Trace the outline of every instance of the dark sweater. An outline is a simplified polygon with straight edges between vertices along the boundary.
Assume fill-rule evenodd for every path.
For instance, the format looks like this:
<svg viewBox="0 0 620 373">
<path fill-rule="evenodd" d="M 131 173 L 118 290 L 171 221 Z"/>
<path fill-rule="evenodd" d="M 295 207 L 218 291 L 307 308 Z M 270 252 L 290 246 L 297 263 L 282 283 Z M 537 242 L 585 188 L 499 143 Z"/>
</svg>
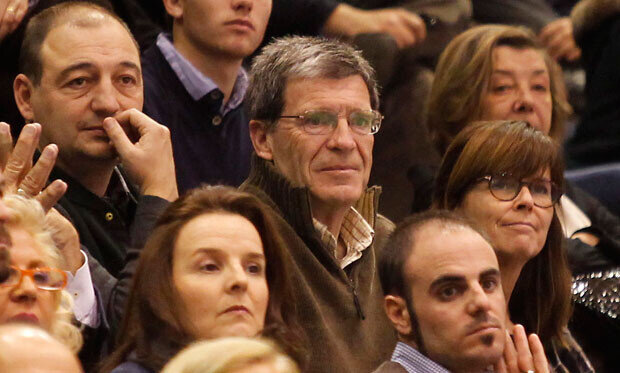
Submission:
<svg viewBox="0 0 620 373">
<path fill-rule="evenodd" d="M 213 184 L 217 183 L 238 186 L 248 176 L 252 146 L 249 135 L 248 118 L 242 106 L 232 110 L 222 117 L 219 112 L 222 102 L 223 94 L 218 90 L 214 90 L 196 102 L 189 94 L 155 43 L 142 56 L 144 86 L 144 104 L 143 111 L 152 118 L 170 129 L 175 162 L 178 187 L 180 193 L 204 183 Z"/>
<path fill-rule="evenodd" d="M 299 322 L 308 337 L 310 354 L 308 371 L 325 373 L 332 372 L 370 372 L 389 357 L 396 342 L 396 337 L 392 327 L 383 310 L 383 295 L 376 267 L 377 250 L 383 247 L 388 235 L 393 229 L 393 223 L 376 213 L 380 188 L 369 188 L 356 207 L 358 211 L 375 230 L 375 238 L 370 247 L 363 251 L 362 257 L 342 270 L 331 252 L 322 242 L 313 225 L 307 188 L 293 188 L 287 180 L 277 172 L 272 164 L 255 156 L 250 176 L 239 189 L 257 196 L 273 209 L 278 231 L 289 249 L 292 279 Z"/>
</svg>

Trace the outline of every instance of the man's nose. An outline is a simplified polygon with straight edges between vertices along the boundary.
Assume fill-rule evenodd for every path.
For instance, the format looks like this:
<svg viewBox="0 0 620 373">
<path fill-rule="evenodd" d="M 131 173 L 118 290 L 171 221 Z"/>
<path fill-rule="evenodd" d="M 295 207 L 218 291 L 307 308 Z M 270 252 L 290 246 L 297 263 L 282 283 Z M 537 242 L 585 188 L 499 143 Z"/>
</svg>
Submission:
<svg viewBox="0 0 620 373">
<path fill-rule="evenodd" d="M 330 135 L 327 145 L 330 148 L 337 150 L 350 150 L 355 148 L 356 144 L 352 130 L 349 125 L 346 117 L 338 119 L 338 124 Z"/>
<path fill-rule="evenodd" d="M 116 88 L 111 80 L 106 80 L 104 79 L 97 84 L 93 89 L 92 96 L 91 107 L 93 111 L 103 117 L 112 116 L 118 112 L 121 108 L 119 102 L 119 97 L 120 93 Z"/>
<path fill-rule="evenodd" d="M 471 292 L 469 301 L 467 306 L 469 314 L 474 315 L 480 312 L 486 312 L 490 310 L 491 304 L 489 299 L 489 295 L 479 284 L 473 288 Z"/>
</svg>

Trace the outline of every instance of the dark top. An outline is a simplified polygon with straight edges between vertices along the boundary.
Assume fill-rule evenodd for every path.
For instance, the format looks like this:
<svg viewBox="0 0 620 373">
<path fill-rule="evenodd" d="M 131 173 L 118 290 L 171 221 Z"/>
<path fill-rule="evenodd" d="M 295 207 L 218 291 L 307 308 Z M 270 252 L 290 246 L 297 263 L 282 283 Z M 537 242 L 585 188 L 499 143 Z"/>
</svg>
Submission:
<svg viewBox="0 0 620 373">
<path fill-rule="evenodd" d="M 68 214 L 80 237 L 81 244 L 87 248 L 90 255 L 98 261 L 112 276 L 116 277 L 124 264 L 126 249 L 130 243 L 130 229 L 137 206 L 138 191 L 124 180 L 118 167 L 113 174 L 105 196 L 101 198 L 82 186 L 79 182 L 57 167 L 55 167 L 50 176 L 51 180 L 60 179 L 66 182 L 68 186 L 67 191 L 58 203 Z"/>
<path fill-rule="evenodd" d="M 620 60 L 620 42 L 617 37 L 620 33 L 620 7 L 616 1 L 584 1 L 574 11 L 571 17 L 574 24 L 576 41 L 582 50 L 582 62 L 586 75 L 585 97 L 586 105 L 574 135 L 567 144 L 567 155 L 569 159 L 569 165 L 574 167 L 620 161 L 620 92 L 618 88 L 620 84 L 620 72 L 617 65 Z"/>
<path fill-rule="evenodd" d="M 223 118 L 220 114 L 223 96 L 222 92 L 218 90 L 211 91 L 196 102 L 187 91 L 162 54 L 155 43 L 142 56 L 144 86 L 144 104 L 143 111 L 152 118 L 170 129 L 175 162 L 178 187 L 180 193 L 204 183 L 238 186 L 248 176 L 252 146 L 248 126 L 249 121 L 242 105 L 230 111 Z"/>
</svg>

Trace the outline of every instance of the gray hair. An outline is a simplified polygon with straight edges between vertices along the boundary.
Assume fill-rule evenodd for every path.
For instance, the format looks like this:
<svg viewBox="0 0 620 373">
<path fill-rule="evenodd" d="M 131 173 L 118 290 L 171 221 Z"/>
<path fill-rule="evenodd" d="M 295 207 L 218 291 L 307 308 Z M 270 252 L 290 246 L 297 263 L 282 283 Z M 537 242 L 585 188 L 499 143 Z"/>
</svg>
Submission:
<svg viewBox="0 0 620 373">
<path fill-rule="evenodd" d="M 250 112 L 250 118 L 274 123 L 281 114 L 284 107 L 284 94 L 287 82 L 291 79 L 300 78 L 343 79 L 350 76 L 359 75 L 364 81 L 368 89 L 372 109 L 378 109 L 379 105 L 378 89 L 374 70 L 362 56 L 361 52 L 349 45 L 339 41 L 318 37 L 290 36 L 276 39 L 264 48 L 260 54 L 253 61 L 250 73 L 250 83 L 245 99 Z"/>
</svg>

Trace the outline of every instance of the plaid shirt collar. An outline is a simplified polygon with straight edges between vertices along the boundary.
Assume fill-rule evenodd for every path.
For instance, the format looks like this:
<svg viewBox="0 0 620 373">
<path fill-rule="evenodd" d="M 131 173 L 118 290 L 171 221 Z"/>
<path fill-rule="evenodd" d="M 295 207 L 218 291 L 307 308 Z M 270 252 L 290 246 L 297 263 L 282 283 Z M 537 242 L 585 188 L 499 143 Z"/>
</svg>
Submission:
<svg viewBox="0 0 620 373">
<path fill-rule="evenodd" d="M 359 214 L 355 208 L 351 207 L 345 216 L 341 228 L 339 237 L 342 241 L 346 248 L 345 256 L 340 260 L 340 265 L 343 269 L 360 258 L 364 250 L 369 247 L 373 240 L 374 236 L 374 231 L 367 221 Z M 333 253 L 336 258 L 337 246 L 337 239 L 328 229 L 326 225 L 313 218 L 313 223 L 315 228 L 320 235 L 322 241 Z"/>
<path fill-rule="evenodd" d="M 391 361 L 400 364 L 409 373 L 450 373 L 448 370 L 428 358 L 411 346 L 402 342 L 398 342 L 392 355 Z"/>
</svg>

